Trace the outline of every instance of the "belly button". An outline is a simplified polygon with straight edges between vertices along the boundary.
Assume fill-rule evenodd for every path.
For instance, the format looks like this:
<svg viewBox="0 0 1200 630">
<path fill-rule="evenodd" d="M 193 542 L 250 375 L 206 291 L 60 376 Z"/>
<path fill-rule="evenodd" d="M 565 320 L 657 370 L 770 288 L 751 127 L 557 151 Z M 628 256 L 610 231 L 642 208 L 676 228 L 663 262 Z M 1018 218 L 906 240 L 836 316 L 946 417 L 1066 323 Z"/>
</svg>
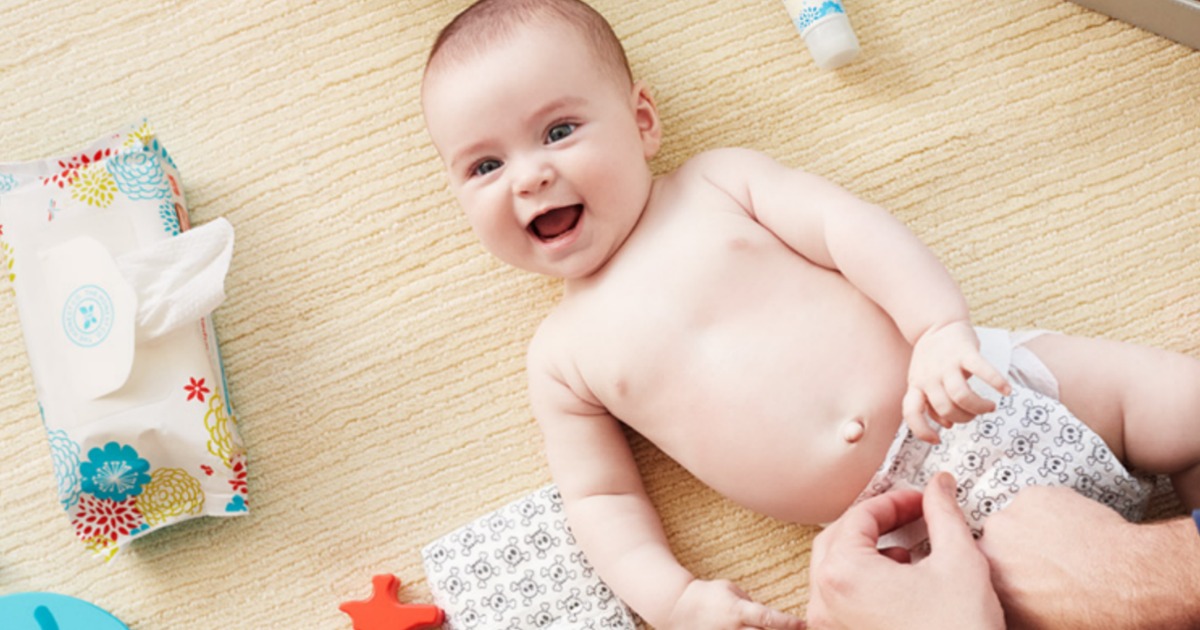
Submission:
<svg viewBox="0 0 1200 630">
<path fill-rule="evenodd" d="M 865 431 L 864 425 L 860 419 L 854 418 L 844 424 L 841 430 L 842 438 L 848 443 L 854 444 L 861 439 Z"/>
</svg>

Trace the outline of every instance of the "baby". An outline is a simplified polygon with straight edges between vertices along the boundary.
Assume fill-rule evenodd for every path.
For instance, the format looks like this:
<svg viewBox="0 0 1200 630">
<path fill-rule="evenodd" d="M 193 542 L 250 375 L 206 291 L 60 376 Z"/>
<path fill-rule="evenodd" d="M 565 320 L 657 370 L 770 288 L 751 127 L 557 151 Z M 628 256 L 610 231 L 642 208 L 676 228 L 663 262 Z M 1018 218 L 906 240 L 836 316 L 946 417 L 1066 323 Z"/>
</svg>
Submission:
<svg viewBox="0 0 1200 630">
<path fill-rule="evenodd" d="M 1134 517 L 1147 497 L 1145 479 L 1127 472 L 1170 474 L 1186 504 L 1200 507 L 1200 361 L 1155 349 L 1057 334 L 1016 334 L 972 327 L 964 297 L 937 258 L 890 214 L 816 175 L 794 170 L 752 150 L 724 149 L 699 154 L 671 173 L 654 178 L 648 163 L 660 146 L 662 127 L 646 84 L 633 80 L 621 45 L 604 19 L 579 0 L 481 0 L 443 29 L 431 52 L 421 89 L 426 125 L 470 224 L 488 251 L 513 266 L 565 280 L 562 302 L 545 319 L 529 345 L 528 372 L 533 411 L 544 434 L 547 457 L 577 539 L 606 583 L 651 625 L 676 628 L 800 627 L 798 619 L 752 602 L 732 583 L 697 579 L 673 557 L 620 426 L 637 430 L 704 482 L 739 504 L 785 521 L 810 524 L 832 521 L 859 498 L 897 486 L 917 486 L 941 468 L 956 473 L 965 517 L 974 524 L 1002 506 L 1019 486 L 1034 483 L 1069 485 Z"/>
</svg>

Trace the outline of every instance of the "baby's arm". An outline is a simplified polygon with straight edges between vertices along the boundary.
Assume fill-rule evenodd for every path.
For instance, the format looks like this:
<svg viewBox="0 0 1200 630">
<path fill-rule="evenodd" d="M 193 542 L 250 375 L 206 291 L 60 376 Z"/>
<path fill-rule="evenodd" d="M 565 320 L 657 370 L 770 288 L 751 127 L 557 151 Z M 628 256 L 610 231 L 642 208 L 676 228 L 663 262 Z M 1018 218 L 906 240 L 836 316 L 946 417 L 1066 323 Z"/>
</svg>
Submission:
<svg viewBox="0 0 1200 630">
<path fill-rule="evenodd" d="M 542 431 L 551 472 L 562 496 L 573 533 L 590 562 L 613 591 L 649 623 L 656 628 L 801 628 L 800 620 L 752 602 L 732 584 L 699 580 L 678 563 L 670 549 L 659 517 L 645 491 L 638 468 L 619 422 L 595 400 L 587 400 L 572 389 L 585 389 L 582 383 L 569 383 L 555 364 L 554 350 L 539 333 L 530 347 L 528 367 L 532 405 Z"/>
<path fill-rule="evenodd" d="M 727 149 L 706 154 L 714 163 L 704 168 L 714 183 L 739 200 L 750 215 L 805 258 L 824 267 L 837 270 L 891 317 L 902 334 L 914 347 L 903 411 L 906 420 L 918 435 L 926 439 L 937 439 L 922 417 L 925 409 L 943 425 L 967 420 L 994 407 L 968 387 L 965 380 L 974 373 L 999 391 L 1008 391 L 1007 380 L 980 356 L 977 336 L 970 324 L 967 303 L 956 283 L 935 255 L 903 224 L 882 208 L 864 201 L 822 177 L 785 167 L 763 154 L 747 150 Z"/>
<path fill-rule="evenodd" d="M 546 454 L 552 474 L 562 496 L 573 533 L 598 573 L 620 597 L 650 622 L 661 622 L 668 617 L 670 607 L 692 579 L 692 575 L 677 562 L 670 550 L 657 513 L 645 493 L 637 466 L 619 423 L 601 407 L 579 399 L 568 386 L 539 361 L 531 348 L 529 373 L 532 407 L 544 435 Z"/>
</svg>

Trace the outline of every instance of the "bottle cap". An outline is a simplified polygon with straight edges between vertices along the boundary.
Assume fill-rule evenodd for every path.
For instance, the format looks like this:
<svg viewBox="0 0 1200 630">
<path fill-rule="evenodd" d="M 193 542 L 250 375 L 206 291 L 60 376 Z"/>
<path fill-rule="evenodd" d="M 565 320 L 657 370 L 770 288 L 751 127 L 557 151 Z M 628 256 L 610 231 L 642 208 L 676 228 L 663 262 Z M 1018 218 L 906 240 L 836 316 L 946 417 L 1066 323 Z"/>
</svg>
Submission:
<svg viewBox="0 0 1200 630">
<path fill-rule="evenodd" d="M 847 17 L 844 13 L 836 13 L 818 21 L 809 26 L 802 34 L 817 66 L 826 70 L 840 67 L 854 59 L 860 51 L 859 43 Z"/>
</svg>

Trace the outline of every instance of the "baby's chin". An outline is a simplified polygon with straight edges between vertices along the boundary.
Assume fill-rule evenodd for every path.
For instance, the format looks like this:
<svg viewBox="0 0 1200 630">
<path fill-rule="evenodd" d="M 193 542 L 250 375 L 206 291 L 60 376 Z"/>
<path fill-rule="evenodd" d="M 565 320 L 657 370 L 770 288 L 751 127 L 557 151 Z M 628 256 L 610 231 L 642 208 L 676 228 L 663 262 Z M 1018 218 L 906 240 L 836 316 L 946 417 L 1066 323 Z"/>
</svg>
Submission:
<svg viewBox="0 0 1200 630">
<path fill-rule="evenodd" d="M 535 274 L 549 278 L 554 278 L 566 281 L 580 280 L 591 276 L 601 269 L 607 260 L 589 261 L 580 256 L 575 256 L 570 260 L 564 261 L 548 262 L 544 260 L 523 260 L 517 261 L 501 258 L 501 260 L 510 266 Z"/>
</svg>

